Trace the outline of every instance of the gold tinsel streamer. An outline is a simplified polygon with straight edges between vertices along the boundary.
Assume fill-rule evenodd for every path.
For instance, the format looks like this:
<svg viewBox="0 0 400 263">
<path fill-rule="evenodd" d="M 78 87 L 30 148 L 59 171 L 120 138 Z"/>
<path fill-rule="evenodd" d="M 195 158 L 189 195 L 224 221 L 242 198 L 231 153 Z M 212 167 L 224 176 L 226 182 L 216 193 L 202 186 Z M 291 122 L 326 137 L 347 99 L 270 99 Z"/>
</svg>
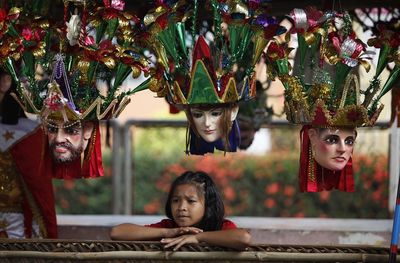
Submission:
<svg viewBox="0 0 400 263">
<path fill-rule="evenodd" d="M 122 32 L 122 36 L 124 41 L 126 42 L 124 43 L 133 43 L 134 41 L 134 34 L 130 28 L 129 26 L 126 26 L 121 28 Z"/>
<path fill-rule="evenodd" d="M 37 22 L 38 27 L 39 27 L 45 30 L 49 28 L 50 26 L 49 22 L 46 20 L 41 20 Z"/>
<path fill-rule="evenodd" d="M 122 17 L 118 19 L 119 25 L 120 27 L 125 28 L 123 27 L 128 27 L 129 25 L 129 19 L 125 16 L 123 17 Z"/>
<path fill-rule="evenodd" d="M 116 64 L 115 60 L 111 57 L 105 57 L 101 60 L 109 69 L 113 69 L 114 68 Z"/>
<path fill-rule="evenodd" d="M 330 97 L 330 89 L 331 89 L 330 85 L 329 85 L 325 83 L 321 84 L 314 84 L 310 89 L 309 95 L 312 100 L 316 100 L 316 99 L 320 98 L 325 101 L 329 99 Z"/>
<path fill-rule="evenodd" d="M 166 11 L 163 7 L 159 6 L 159 7 L 155 9 L 153 13 L 149 13 L 145 16 L 143 21 L 146 26 L 147 26 L 155 22 L 159 16 L 163 15 L 167 10 Z"/>
<path fill-rule="evenodd" d="M 81 81 L 87 82 L 88 78 L 87 74 L 90 64 L 90 62 L 86 60 L 79 59 L 77 65 L 79 71 L 83 73 L 80 76 Z"/>
<path fill-rule="evenodd" d="M 153 92 L 157 92 L 162 91 L 160 90 L 164 87 L 162 86 L 160 81 L 154 78 L 153 77 L 150 81 L 149 85 L 149 89 Z"/>
<path fill-rule="evenodd" d="M 291 76 L 288 76 L 287 80 L 288 88 L 286 91 L 289 96 L 295 101 L 299 101 L 305 98 L 305 96 L 302 90 L 302 86 L 299 80 L 299 79 L 296 78 Z"/>
<path fill-rule="evenodd" d="M 247 17 L 249 14 L 248 9 L 246 4 L 242 3 L 242 1 L 237 1 L 237 0 L 235 1 L 230 1 L 229 8 L 229 13 L 242 13 L 246 15 Z"/>
<path fill-rule="evenodd" d="M 32 52 L 35 58 L 38 59 L 42 58 L 46 53 L 45 49 L 46 45 L 44 42 L 40 42 L 37 48 L 34 49 L 33 52 Z"/>
<path fill-rule="evenodd" d="M 8 15 L 9 16 L 14 16 L 19 15 L 22 10 L 21 8 L 13 7 L 9 10 Z"/>
<path fill-rule="evenodd" d="M 304 35 L 305 42 L 310 46 L 311 45 L 314 43 L 315 43 L 316 39 L 315 34 L 312 32 L 305 32 Z"/>
<path fill-rule="evenodd" d="M 135 66 L 133 66 L 131 67 L 132 71 L 132 77 L 136 79 L 137 78 L 139 77 L 141 73 L 141 69 Z"/>
</svg>

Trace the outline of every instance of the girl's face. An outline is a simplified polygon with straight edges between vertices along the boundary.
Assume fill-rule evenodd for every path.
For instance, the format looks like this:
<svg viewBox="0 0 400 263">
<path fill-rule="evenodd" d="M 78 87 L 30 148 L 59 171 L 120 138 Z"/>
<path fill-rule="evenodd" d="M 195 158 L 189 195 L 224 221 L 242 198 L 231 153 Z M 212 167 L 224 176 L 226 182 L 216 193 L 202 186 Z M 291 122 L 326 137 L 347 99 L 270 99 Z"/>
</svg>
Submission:
<svg viewBox="0 0 400 263">
<path fill-rule="evenodd" d="M 173 219 L 178 226 L 181 227 L 193 226 L 199 223 L 202 219 L 204 215 L 205 211 L 205 203 L 204 196 L 199 196 L 198 190 L 196 186 L 192 184 L 183 184 L 176 187 L 171 198 L 171 210 Z"/>
<path fill-rule="evenodd" d="M 314 157 L 315 161 L 323 167 L 334 171 L 338 171 L 343 169 L 351 157 L 353 152 L 355 139 L 356 139 L 356 134 L 355 130 L 347 129 L 336 129 L 338 130 L 330 129 L 324 129 L 319 132 L 315 129 L 310 129 L 309 134 L 312 146 L 314 153 Z"/>
<path fill-rule="evenodd" d="M 208 110 L 204 110 L 199 108 L 191 108 L 190 113 L 192 117 L 197 131 L 200 136 L 207 142 L 214 142 L 219 139 L 222 135 L 221 127 L 221 123 L 223 112 L 223 108 L 216 108 Z"/>
</svg>

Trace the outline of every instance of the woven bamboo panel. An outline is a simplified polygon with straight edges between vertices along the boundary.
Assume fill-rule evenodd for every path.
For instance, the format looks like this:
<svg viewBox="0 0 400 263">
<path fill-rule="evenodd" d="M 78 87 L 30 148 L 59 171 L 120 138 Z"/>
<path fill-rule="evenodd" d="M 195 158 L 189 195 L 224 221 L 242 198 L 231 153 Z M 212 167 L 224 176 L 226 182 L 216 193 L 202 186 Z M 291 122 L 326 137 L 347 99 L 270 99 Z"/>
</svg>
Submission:
<svg viewBox="0 0 400 263">
<path fill-rule="evenodd" d="M 186 245 L 177 251 L 166 249 L 158 242 L 85 241 L 81 240 L 5 240 L 0 243 L 0 262 L 140 262 L 232 262 L 380 262 L 387 262 L 389 254 L 389 249 L 384 247 L 366 246 L 316 246 L 284 245 L 271 245 L 263 244 L 251 246 L 246 251 L 237 251 L 229 249 L 204 245 Z"/>
</svg>

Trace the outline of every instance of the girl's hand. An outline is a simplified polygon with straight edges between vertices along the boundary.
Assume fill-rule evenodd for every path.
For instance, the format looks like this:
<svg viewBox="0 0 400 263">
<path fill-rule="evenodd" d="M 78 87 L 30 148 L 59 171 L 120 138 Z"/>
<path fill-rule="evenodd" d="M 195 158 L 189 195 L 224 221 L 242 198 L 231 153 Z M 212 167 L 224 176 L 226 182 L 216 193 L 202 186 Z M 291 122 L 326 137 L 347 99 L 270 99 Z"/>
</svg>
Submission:
<svg viewBox="0 0 400 263">
<path fill-rule="evenodd" d="M 165 236 L 167 238 L 171 238 L 184 235 L 191 234 L 197 234 L 203 232 L 203 230 L 195 227 L 178 227 L 180 228 L 176 228 L 168 229 Z"/>
<path fill-rule="evenodd" d="M 173 250 L 175 251 L 185 244 L 195 244 L 199 243 L 199 241 L 196 236 L 196 234 L 189 234 L 187 235 L 182 235 L 177 237 L 169 238 L 165 238 L 161 240 L 161 243 L 165 243 L 166 245 L 163 247 L 166 248 L 175 246 Z"/>
</svg>

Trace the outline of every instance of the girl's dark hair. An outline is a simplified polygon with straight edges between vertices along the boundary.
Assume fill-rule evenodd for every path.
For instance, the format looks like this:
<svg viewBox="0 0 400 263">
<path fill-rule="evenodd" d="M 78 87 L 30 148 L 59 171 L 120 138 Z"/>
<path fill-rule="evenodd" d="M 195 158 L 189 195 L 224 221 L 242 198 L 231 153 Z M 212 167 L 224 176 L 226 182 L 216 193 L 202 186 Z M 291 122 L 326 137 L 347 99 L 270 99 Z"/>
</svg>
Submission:
<svg viewBox="0 0 400 263">
<path fill-rule="evenodd" d="M 12 78 L 11 86 L 7 92 L 6 92 L 0 105 L 1 105 L 1 121 L 3 124 L 7 124 L 14 125 L 18 123 L 18 119 L 21 117 L 25 117 L 25 115 L 23 111 L 18 103 L 11 95 L 11 93 L 17 93 L 15 81 Z M 8 75 L 7 71 L 1 70 L 0 71 L 0 78 L 4 75 Z"/>
<path fill-rule="evenodd" d="M 199 171 L 195 172 L 187 171 L 173 181 L 170 190 L 165 207 L 166 216 L 171 219 L 173 219 L 171 208 L 171 200 L 175 190 L 177 186 L 185 184 L 190 184 L 196 186 L 198 193 L 204 195 L 205 211 L 204 215 L 202 219 L 196 226 L 204 231 L 210 231 L 221 230 L 225 212 L 223 203 L 221 195 L 219 192 L 217 187 L 213 181 L 210 176 L 203 172 Z"/>
</svg>

